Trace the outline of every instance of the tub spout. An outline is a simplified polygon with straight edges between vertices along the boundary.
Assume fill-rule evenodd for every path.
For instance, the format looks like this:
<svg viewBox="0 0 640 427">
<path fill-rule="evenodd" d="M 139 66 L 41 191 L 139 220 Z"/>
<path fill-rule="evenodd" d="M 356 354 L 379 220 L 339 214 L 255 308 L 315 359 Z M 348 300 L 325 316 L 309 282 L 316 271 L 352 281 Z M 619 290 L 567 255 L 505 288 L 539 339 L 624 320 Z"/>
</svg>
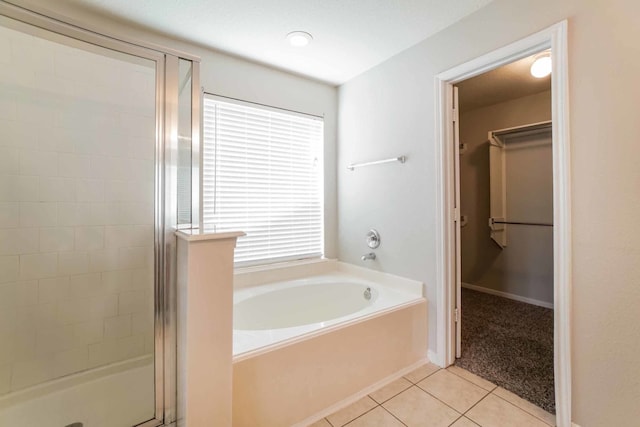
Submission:
<svg viewBox="0 0 640 427">
<path fill-rule="evenodd" d="M 376 258 L 376 254 L 372 252 L 371 252 L 362 256 L 361 259 L 362 261 L 371 260 L 375 260 Z"/>
</svg>

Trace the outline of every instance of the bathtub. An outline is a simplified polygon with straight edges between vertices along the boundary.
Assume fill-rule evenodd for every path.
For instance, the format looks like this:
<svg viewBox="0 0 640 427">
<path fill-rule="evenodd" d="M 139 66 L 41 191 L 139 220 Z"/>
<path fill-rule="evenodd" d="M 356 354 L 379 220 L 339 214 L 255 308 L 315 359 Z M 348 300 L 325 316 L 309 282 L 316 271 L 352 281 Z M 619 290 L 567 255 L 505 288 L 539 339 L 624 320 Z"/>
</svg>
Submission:
<svg viewBox="0 0 640 427">
<path fill-rule="evenodd" d="M 265 272 L 235 274 L 233 333 L 233 426 L 289 426 L 311 420 L 314 416 L 378 382 L 426 358 L 427 344 L 427 326 L 426 301 L 422 294 L 422 283 L 334 261 L 307 266 L 285 267 Z"/>
<path fill-rule="evenodd" d="M 345 273 L 331 273 L 312 277 L 269 284 L 241 290 L 234 293 L 234 327 L 233 352 L 235 357 L 254 350 L 280 343 L 285 343 L 297 338 L 344 324 L 355 319 L 365 318 L 371 315 L 379 315 L 390 309 L 399 309 L 406 305 L 423 300 L 420 294 L 395 289 L 390 286 Z"/>
</svg>

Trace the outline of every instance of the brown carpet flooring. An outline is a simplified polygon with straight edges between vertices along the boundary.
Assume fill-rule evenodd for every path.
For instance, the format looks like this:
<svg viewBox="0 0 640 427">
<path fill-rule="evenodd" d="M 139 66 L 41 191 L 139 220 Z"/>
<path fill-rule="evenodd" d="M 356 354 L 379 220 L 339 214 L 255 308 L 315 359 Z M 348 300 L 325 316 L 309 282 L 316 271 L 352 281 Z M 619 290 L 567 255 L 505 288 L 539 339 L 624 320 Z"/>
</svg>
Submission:
<svg viewBox="0 0 640 427">
<path fill-rule="evenodd" d="M 553 310 L 479 292 L 463 288 L 462 293 L 462 357 L 455 364 L 504 388 L 550 412 L 555 413 L 553 362 Z"/>
</svg>

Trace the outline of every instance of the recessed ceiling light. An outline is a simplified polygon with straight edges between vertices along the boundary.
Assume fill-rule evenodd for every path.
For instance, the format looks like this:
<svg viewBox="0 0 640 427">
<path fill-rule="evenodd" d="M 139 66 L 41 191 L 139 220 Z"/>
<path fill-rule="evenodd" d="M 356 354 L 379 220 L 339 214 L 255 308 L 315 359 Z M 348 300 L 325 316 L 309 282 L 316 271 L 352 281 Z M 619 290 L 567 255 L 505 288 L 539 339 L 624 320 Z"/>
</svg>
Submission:
<svg viewBox="0 0 640 427">
<path fill-rule="evenodd" d="M 287 34 L 286 38 L 291 46 L 298 47 L 303 47 L 309 44 L 314 38 L 309 33 L 302 31 L 294 31 Z"/>
<path fill-rule="evenodd" d="M 532 75 L 537 78 L 543 78 L 551 74 L 552 70 L 552 65 L 551 54 L 547 51 L 537 56 L 531 66 L 530 71 Z"/>
</svg>

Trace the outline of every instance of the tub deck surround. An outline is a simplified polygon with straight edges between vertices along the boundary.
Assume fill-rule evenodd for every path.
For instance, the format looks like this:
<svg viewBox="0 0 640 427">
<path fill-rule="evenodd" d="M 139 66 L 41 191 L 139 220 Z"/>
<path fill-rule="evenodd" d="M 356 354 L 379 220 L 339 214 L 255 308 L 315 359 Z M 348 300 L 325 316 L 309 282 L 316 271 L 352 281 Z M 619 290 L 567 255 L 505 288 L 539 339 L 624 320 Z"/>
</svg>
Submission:
<svg viewBox="0 0 640 427">
<path fill-rule="evenodd" d="M 416 280 L 377 271 L 332 259 L 320 258 L 315 259 L 253 267 L 247 267 L 236 269 L 234 273 L 234 286 L 235 290 L 267 284 L 311 277 L 325 274 L 342 273 L 364 279 L 391 286 L 396 289 L 424 296 L 424 284 Z"/>
<path fill-rule="evenodd" d="M 238 427 L 259 425 L 263 427 L 293 425 L 426 358 L 427 348 L 427 303 L 422 293 L 423 283 L 328 260 L 306 264 L 271 266 L 263 270 L 253 269 L 236 272 L 234 299 L 233 426 Z M 370 300 L 364 295 L 368 287 L 371 293 Z"/>
<path fill-rule="evenodd" d="M 290 426 L 303 421 L 426 358 L 427 346 L 427 305 L 424 301 L 362 321 L 348 324 L 329 332 L 316 335 L 246 358 L 233 361 L 233 427 L 275 427 Z"/>
<path fill-rule="evenodd" d="M 241 232 L 209 233 L 197 230 L 182 230 L 175 233 L 177 240 L 177 264 L 178 370 L 178 412 L 179 424 L 198 426 L 213 425 L 222 427 L 231 426 L 232 364 L 232 314 L 233 292 L 233 263 L 236 238 L 245 234 Z"/>
<path fill-rule="evenodd" d="M 234 314 L 233 351 L 235 360 L 240 360 L 261 351 L 268 351 L 271 346 L 285 345 L 291 341 L 303 339 L 313 334 L 326 333 L 336 329 L 349 322 L 362 321 L 369 317 L 378 316 L 390 311 L 425 301 L 419 292 L 420 283 L 414 284 L 414 292 L 408 292 L 404 289 L 397 289 L 391 285 L 353 275 L 336 269 L 332 272 L 306 278 L 262 285 L 236 290 L 234 294 Z M 364 296 L 369 288 L 371 296 L 368 301 Z"/>
<path fill-rule="evenodd" d="M 238 237 L 242 237 L 246 235 L 246 233 L 239 231 L 231 231 L 221 232 L 209 231 L 206 229 L 203 231 L 199 229 L 185 229 L 183 230 L 179 230 L 175 232 L 176 237 L 183 240 L 190 242 L 205 241 L 224 240 L 229 239 L 237 239 Z"/>
</svg>

